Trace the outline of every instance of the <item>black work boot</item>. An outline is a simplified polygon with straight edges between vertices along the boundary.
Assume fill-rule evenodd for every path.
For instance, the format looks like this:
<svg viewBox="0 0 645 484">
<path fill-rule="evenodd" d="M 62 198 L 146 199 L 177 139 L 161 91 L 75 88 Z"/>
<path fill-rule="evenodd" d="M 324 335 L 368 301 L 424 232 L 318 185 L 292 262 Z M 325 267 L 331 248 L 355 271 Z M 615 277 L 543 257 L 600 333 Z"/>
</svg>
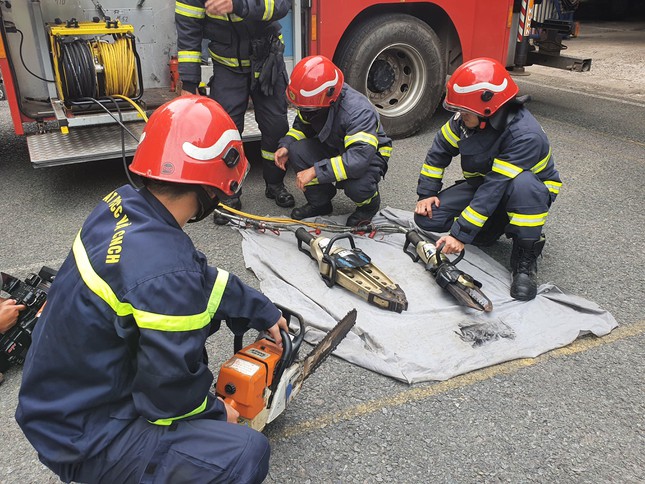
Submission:
<svg viewBox="0 0 645 484">
<path fill-rule="evenodd" d="M 543 235 L 539 240 L 514 238 L 511 257 L 512 281 L 510 292 L 511 297 L 518 300 L 527 301 L 534 299 L 537 293 L 537 258 L 542 252 L 545 242 L 545 238 Z"/>
<path fill-rule="evenodd" d="M 270 199 L 275 199 L 276 204 L 280 207 L 293 207 L 295 204 L 295 200 L 293 196 L 287 189 L 284 184 L 281 182 L 276 184 L 267 184 L 265 191 L 265 196 Z"/>
<path fill-rule="evenodd" d="M 304 206 L 298 207 L 293 209 L 291 213 L 291 218 L 297 220 L 301 220 L 307 218 L 324 215 L 330 214 L 333 210 L 331 202 L 327 202 L 327 203 L 321 206 L 314 206 L 307 202 Z"/>
<path fill-rule="evenodd" d="M 242 206 L 241 201 L 239 197 L 229 198 L 230 199 L 221 200 L 221 203 L 230 207 L 236 210 L 241 210 Z M 216 212 L 214 215 L 214 223 L 218 225 L 226 225 L 229 221 L 229 219 L 222 215 Z"/>
<path fill-rule="evenodd" d="M 380 210 L 380 194 L 377 193 L 368 204 L 359 207 L 347 218 L 346 226 L 352 227 L 360 225 L 365 225 L 371 222 L 372 217 Z"/>
</svg>

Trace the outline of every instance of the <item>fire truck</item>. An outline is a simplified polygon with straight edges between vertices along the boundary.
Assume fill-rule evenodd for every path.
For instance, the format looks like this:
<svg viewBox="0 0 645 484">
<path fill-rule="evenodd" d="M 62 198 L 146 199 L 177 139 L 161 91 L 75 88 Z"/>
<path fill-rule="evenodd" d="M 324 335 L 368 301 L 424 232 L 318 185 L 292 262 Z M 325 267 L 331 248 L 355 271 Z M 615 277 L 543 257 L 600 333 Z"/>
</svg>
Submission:
<svg viewBox="0 0 645 484">
<path fill-rule="evenodd" d="M 43 167 L 132 156 L 148 113 L 177 95 L 176 59 L 175 2 L 170 0 L 0 0 L 0 70 L 15 132 L 26 137 L 32 166 Z M 462 62 L 480 56 L 494 57 L 515 72 L 533 64 L 580 71 L 588 70 L 592 60 L 562 56 L 563 39 L 574 34 L 574 23 L 563 9 L 563 0 L 294 0 L 289 14 L 282 20 L 285 54 L 288 71 L 303 57 L 317 53 L 329 57 L 344 71 L 346 82 L 365 94 L 377 108 L 386 131 L 393 137 L 405 137 L 419 130 L 430 118 L 441 101 L 447 76 Z M 249 109 L 243 140 L 259 140 L 259 132 Z M 205 58 L 202 67 L 203 79 L 208 80 L 212 69 Z"/>
</svg>

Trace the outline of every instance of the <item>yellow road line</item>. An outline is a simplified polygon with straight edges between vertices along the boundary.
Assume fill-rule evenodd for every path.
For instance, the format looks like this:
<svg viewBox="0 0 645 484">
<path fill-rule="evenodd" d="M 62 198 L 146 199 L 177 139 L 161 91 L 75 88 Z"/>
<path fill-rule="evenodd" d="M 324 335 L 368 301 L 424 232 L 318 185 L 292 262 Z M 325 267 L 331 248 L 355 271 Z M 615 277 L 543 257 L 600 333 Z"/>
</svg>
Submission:
<svg viewBox="0 0 645 484">
<path fill-rule="evenodd" d="M 428 386 L 411 389 L 400 393 L 352 407 L 333 414 L 323 415 L 313 420 L 303 422 L 286 428 L 274 437 L 281 438 L 290 438 L 308 432 L 321 429 L 337 423 L 377 412 L 384 408 L 390 408 L 425 399 L 496 377 L 511 374 L 523 369 L 549 360 L 568 356 L 645 333 L 645 320 L 639 322 L 619 327 L 608 335 L 601 338 L 592 337 L 585 337 L 575 341 L 569 345 L 546 353 L 535 358 L 527 358 L 515 360 L 479 370 Z"/>
</svg>

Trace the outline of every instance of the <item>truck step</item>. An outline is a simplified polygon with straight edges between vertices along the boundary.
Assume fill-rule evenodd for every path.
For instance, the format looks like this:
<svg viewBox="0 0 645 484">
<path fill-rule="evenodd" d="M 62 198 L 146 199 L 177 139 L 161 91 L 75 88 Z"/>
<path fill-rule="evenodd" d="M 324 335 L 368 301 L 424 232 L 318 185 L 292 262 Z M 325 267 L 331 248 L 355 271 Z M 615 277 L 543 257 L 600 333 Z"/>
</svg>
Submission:
<svg viewBox="0 0 645 484">
<path fill-rule="evenodd" d="M 86 162 L 114 159 L 122 156 L 121 128 L 117 124 L 109 125 L 78 127 L 70 128 L 68 133 L 64 134 L 59 130 L 28 135 L 27 140 L 28 148 L 32 165 L 36 168 L 58 166 Z M 243 141 L 247 142 L 260 140 L 260 132 L 254 117 L 254 112 L 250 109 L 245 115 L 245 130 L 243 134 Z M 125 133 L 125 156 L 133 156 L 138 143 L 129 134 Z M 125 125 L 139 139 L 145 124 L 141 122 L 132 122 Z M 288 114 L 290 125 L 296 113 L 294 109 L 290 109 Z"/>
</svg>

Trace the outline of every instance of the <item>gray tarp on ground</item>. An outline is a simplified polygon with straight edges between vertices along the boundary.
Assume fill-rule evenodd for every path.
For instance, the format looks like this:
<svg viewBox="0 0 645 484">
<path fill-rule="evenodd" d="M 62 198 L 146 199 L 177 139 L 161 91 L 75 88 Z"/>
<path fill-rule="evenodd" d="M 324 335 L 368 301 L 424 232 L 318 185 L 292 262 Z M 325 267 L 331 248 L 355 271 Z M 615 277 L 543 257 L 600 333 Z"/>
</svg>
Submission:
<svg viewBox="0 0 645 484">
<path fill-rule="evenodd" d="M 513 359 L 537 356 L 549 350 L 568 345 L 581 335 L 591 332 L 599 337 L 605 335 L 618 325 L 612 315 L 591 301 L 563 292 L 552 283 L 542 284 L 535 300 L 528 302 L 514 301 L 509 295 L 510 275 L 508 270 L 476 247 L 467 246 L 466 256 L 457 266 L 483 283 L 484 291 L 493 302 L 494 308 L 491 313 L 484 313 L 456 305 L 452 297 L 436 284 L 421 262 L 414 263 L 402 250 L 406 237 L 402 234 L 379 234 L 373 239 L 363 236 L 355 236 L 356 245 L 372 258 L 372 262 L 379 267 L 404 289 L 409 303 L 409 309 L 400 314 L 379 309 L 365 302 L 339 286 L 328 288 L 319 275 L 317 263 L 297 249 L 297 240 L 292 232 L 284 231 L 278 236 L 270 232 L 260 233 L 242 229 L 245 263 L 259 278 L 262 290 L 270 299 L 301 314 L 308 325 L 306 341 L 314 343 L 353 307 L 358 313 L 356 326 L 334 354 L 346 360 L 373 371 L 410 383 L 434 380 L 443 380 L 471 371 Z M 373 220 L 378 223 L 391 221 L 412 228 L 412 212 L 386 208 Z M 483 335 L 489 339 L 481 345 L 476 340 Z M 347 240 L 338 243 L 347 246 Z"/>
</svg>

